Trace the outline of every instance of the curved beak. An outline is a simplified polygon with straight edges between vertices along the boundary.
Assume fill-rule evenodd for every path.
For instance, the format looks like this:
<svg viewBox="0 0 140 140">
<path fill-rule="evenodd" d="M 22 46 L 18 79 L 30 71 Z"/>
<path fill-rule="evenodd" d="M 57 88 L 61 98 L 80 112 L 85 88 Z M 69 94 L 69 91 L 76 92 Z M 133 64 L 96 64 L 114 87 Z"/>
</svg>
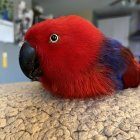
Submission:
<svg viewBox="0 0 140 140">
<path fill-rule="evenodd" d="M 22 70 L 25 75 L 29 78 L 34 81 L 39 81 L 40 78 L 42 74 L 42 70 L 41 72 L 39 61 L 37 57 L 36 51 L 33 47 L 32 48 L 28 42 L 24 42 L 21 48 L 19 56 L 19 63 Z"/>
</svg>

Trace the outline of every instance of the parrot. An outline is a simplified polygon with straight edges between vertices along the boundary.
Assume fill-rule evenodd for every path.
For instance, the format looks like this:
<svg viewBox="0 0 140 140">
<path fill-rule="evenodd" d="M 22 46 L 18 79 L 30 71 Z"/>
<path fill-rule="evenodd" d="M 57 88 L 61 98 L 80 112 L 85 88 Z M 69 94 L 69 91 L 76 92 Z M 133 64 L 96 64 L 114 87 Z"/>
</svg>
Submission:
<svg viewBox="0 0 140 140">
<path fill-rule="evenodd" d="M 25 35 L 23 44 L 21 47 L 19 55 L 19 62 L 21 69 L 25 75 L 33 81 L 37 81 L 41 82 L 43 87 L 54 95 L 61 98 L 72 99 L 98 98 L 98 97 L 114 95 L 115 91 L 120 91 L 124 89 L 131 88 L 136 88 L 140 83 L 140 66 L 134 56 L 128 48 L 123 46 L 120 42 L 112 38 L 106 36 L 99 28 L 94 25 L 89 21 L 79 16 L 75 15 L 67 15 L 52 19 L 48 19 L 41 22 L 35 24 L 27 31 Z"/>
</svg>

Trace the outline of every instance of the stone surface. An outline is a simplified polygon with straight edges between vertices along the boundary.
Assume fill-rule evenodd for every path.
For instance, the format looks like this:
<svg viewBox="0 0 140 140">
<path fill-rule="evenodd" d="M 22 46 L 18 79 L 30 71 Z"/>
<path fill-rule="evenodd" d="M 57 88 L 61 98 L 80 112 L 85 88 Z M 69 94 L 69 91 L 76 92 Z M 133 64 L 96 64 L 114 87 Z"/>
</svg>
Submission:
<svg viewBox="0 0 140 140">
<path fill-rule="evenodd" d="M 0 117 L 0 128 L 2 128 L 6 126 L 6 119 L 1 118 L 3 119 L 1 119 Z"/>
<path fill-rule="evenodd" d="M 4 85 L 0 85 L 0 140 L 140 140 L 140 86 L 136 89 L 128 89 L 121 92 L 117 93 L 112 96 L 105 97 L 101 99 L 71 100 L 54 97 L 49 93 L 43 89 L 41 85 L 37 82 L 30 83 L 21 83 Z"/>
<path fill-rule="evenodd" d="M 94 140 L 107 140 L 107 138 L 105 136 L 101 135 L 97 134 L 99 135 L 95 135 L 93 139 Z"/>
</svg>

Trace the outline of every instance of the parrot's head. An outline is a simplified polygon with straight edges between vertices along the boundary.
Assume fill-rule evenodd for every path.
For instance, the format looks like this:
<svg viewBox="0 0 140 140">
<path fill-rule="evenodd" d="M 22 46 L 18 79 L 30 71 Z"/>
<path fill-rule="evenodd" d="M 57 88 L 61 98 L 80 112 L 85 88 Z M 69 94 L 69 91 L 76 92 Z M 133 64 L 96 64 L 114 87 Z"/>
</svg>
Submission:
<svg viewBox="0 0 140 140">
<path fill-rule="evenodd" d="M 58 80 L 70 77 L 74 77 L 80 73 L 84 72 L 91 64 L 94 65 L 97 61 L 103 41 L 103 36 L 99 29 L 86 20 L 78 16 L 64 16 L 59 18 L 53 19 L 49 19 L 34 25 L 29 29 L 25 35 L 25 39 L 22 47 L 20 53 L 20 64 L 21 68 L 26 76 L 33 80 L 37 80 L 43 78 L 45 78 L 49 80 L 56 79 Z"/>
</svg>

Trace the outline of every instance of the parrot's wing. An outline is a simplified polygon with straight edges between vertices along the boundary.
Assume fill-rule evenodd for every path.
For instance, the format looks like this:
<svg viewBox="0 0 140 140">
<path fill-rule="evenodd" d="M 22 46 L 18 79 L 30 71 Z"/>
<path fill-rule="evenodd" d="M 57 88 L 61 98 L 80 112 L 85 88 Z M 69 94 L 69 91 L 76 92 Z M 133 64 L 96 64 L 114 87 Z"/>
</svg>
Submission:
<svg viewBox="0 0 140 140">
<path fill-rule="evenodd" d="M 121 43 L 116 40 L 107 38 L 105 41 L 105 43 L 103 47 L 101 52 L 100 59 L 101 64 L 102 64 L 106 67 L 112 70 L 112 75 L 110 75 L 110 77 L 115 84 L 116 89 L 119 90 L 124 88 L 123 79 L 122 79 L 124 72 L 125 74 L 126 68 L 126 64 L 125 59 L 122 55 L 121 53 L 121 49 L 124 48 Z"/>
<path fill-rule="evenodd" d="M 127 67 L 125 72 L 123 76 L 124 88 L 135 87 L 137 87 L 140 83 L 140 66 L 139 64 L 135 59 L 133 55 L 130 50 L 124 47 L 122 48 L 121 49 L 121 53 L 125 60 L 127 64 Z"/>
</svg>

